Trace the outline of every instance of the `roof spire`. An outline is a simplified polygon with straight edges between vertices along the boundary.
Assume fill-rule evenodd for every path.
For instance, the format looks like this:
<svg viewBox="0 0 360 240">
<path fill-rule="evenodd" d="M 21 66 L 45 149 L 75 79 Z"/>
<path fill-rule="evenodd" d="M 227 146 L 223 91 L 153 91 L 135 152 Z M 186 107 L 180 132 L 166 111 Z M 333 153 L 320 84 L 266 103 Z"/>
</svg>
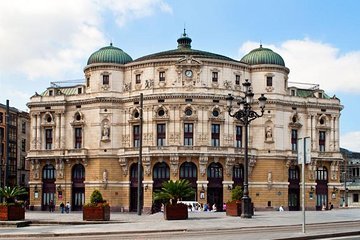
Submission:
<svg viewBox="0 0 360 240">
<path fill-rule="evenodd" d="M 262 41 L 260 39 L 260 48 L 262 48 Z"/>
<path fill-rule="evenodd" d="M 187 36 L 186 32 L 185 23 L 184 25 L 184 31 L 181 37 L 177 39 L 178 45 L 178 49 L 191 49 L 191 45 L 192 39 Z"/>
</svg>

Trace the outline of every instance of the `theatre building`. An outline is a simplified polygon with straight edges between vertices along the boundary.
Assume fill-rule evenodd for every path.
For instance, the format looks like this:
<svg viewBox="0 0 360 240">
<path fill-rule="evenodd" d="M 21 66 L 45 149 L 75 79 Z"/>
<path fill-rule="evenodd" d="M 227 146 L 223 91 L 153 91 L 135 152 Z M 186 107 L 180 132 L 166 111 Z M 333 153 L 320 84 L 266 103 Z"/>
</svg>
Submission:
<svg viewBox="0 0 360 240">
<path fill-rule="evenodd" d="M 226 99 L 228 95 L 243 96 L 243 83 L 247 80 L 251 82 L 255 100 L 264 92 L 267 99 L 264 116 L 251 122 L 248 133 L 249 152 L 249 192 L 256 209 L 275 209 L 281 205 L 287 210 L 299 210 L 301 195 L 301 166 L 297 162 L 297 138 L 311 137 L 311 162 L 305 166 L 305 188 L 306 205 L 308 209 L 315 209 L 331 202 L 338 208 L 340 198 L 337 190 L 340 185 L 339 163 L 342 159 L 339 147 L 339 119 L 342 106 L 338 98 L 329 96 L 316 85 L 303 85 L 291 83 L 288 70 L 282 57 L 270 49 L 261 46 L 251 51 L 240 60 L 205 51 L 196 50 L 191 47 L 192 40 L 184 33 L 177 41 L 177 48 L 152 54 L 133 60 L 127 53 L 111 44 L 91 54 L 84 69 L 84 80 L 77 83 L 53 83 L 47 88 L 32 96 L 28 105 L 31 117 L 31 145 L 27 160 L 31 162 L 30 187 L 31 207 L 46 210 L 50 199 L 57 203 L 70 201 L 73 210 L 81 210 L 83 204 L 88 202 L 93 190 L 98 189 L 109 203 L 113 211 L 137 211 L 137 182 L 140 139 L 142 139 L 142 159 L 143 179 L 141 200 L 144 212 L 149 212 L 153 203 L 153 194 L 167 180 L 188 179 L 196 192 L 192 200 L 220 207 L 231 198 L 231 189 L 238 185 L 244 185 L 244 155 L 245 129 L 241 122 L 228 115 Z M 252 105 L 254 111 L 260 112 L 257 100 Z M 140 97 L 143 93 L 143 108 L 140 109 Z M 141 109 L 143 121 L 141 134 L 140 129 Z"/>
</svg>

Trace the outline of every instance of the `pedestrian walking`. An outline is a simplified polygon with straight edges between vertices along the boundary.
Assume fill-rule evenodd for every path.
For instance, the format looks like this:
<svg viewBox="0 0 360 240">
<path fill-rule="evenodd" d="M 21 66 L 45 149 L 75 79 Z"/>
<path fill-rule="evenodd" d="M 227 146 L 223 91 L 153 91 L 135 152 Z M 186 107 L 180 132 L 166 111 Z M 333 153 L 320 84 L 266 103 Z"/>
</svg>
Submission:
<svg viewBox="0 0 360 240">
<path fill-rule="evenodd" d="M 65 209 L 65 205 L 62 201 L 60 204 L 60 207 L 61 213 L 64 213 Z"/>
<path fill-rule="evenodd" d="M 55 206 L 53 200 L 50 200 L 49 205 L 49 212 L 54 212 Z"/>
<path fill-rule="evenodd" d="M 67 202 L 65 206 L 65 209 L 66 213 L 69 213 L 71 209 L 71 206 L 69 202 Z"/>
</svg>

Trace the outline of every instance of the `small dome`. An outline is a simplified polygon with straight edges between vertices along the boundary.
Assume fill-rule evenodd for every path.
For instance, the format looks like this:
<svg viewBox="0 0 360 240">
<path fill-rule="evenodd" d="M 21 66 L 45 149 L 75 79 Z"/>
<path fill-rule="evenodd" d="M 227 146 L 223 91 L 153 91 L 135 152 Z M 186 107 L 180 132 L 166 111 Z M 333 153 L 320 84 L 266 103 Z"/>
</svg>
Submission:
<svg viewBox="0 0 360 240">
<path fill-rule="evenodd" d="M 96 63 L 110 63 L 121 64 L 125 64 L 132 61 L 132 58 L 125 52 L 119 48 L 112 46 L 111 42 L 110 46 L 104 47 L 93 53 L 89 58 L 87 64 L 88 65 Z"/>
<path fill-rule="evenodd" d="M 260 47 L 251 51 L 241 59 L 241 61 L 250 65 L 265 64 L 272 64 L 276 65 L 285 66 L 285 63 L 282 57 L 278 54 L 267 48 L 263 48 L 261 44 Z"/>
</svg>

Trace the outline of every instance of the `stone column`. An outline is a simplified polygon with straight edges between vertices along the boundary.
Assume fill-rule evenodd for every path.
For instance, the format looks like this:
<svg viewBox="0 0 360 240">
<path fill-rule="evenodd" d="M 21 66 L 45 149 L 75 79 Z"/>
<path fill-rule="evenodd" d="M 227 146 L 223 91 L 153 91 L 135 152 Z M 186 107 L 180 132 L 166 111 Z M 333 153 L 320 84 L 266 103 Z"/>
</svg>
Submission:
<svg viewBox="0 0 360 240">
<path fill-rule="evenodd" d="M 312 115 L 311 118 L 312 118 L 311 131 L 312 150 L 315 151 L 317 147 L 316 140 L 316 115 Z"/>
<path fill-rule="evenodd" d="M 60 112 L 62 113 L 59 113 L 59 119 L 61 127 L 60 132 L 60 148 L 63 149 L 65 148 L 65 140 L 66 142 L 65 135 L 65 121 L 64 112 Z"/>
<path fill-rule="evenodd" d="M 32 130 L 31 135 L 31 149 L 36 149 L 37 147 L 37 134 L 36 136 L 37 132 L 37 127 L 36 129 L 37 123 L 37 114 L 35 113 L 34 112 L 31 116 L 31 132 Z"/>
<path fill-rule="evenodd" d="M 40 150 L 41 148 L 42 150 L 42 144 L 41 127 L 41 114 L 39 113 L 36 118 L 37 119 L 36 122 L 36 149 Z"/>
<path fill-rule="evenodd" d="M 334 117 L 334 124 L 335 128 L 334 135 L 334 150 L 337 151 L 339 150 L 339 116 L 335 116 L 337 117 Z"/>
<path fill-rule="evenodd" d="M 60 123 L 61 113 L 56 113 L 56 118 L 55 135 L 55 149 L 59 149 L 60 147 L 61 140 L 60 137 Z"/>
</svg>

